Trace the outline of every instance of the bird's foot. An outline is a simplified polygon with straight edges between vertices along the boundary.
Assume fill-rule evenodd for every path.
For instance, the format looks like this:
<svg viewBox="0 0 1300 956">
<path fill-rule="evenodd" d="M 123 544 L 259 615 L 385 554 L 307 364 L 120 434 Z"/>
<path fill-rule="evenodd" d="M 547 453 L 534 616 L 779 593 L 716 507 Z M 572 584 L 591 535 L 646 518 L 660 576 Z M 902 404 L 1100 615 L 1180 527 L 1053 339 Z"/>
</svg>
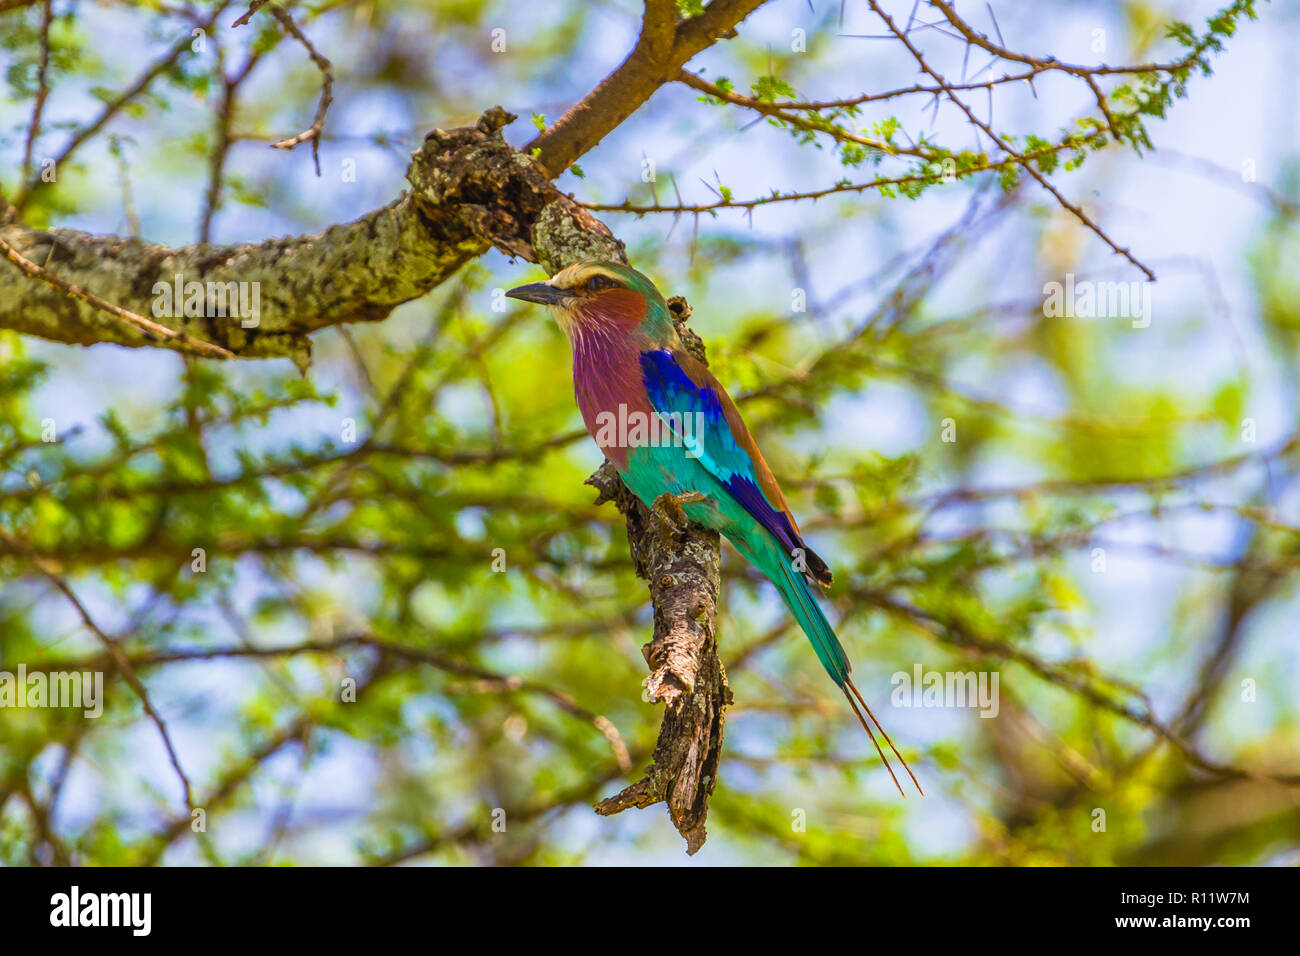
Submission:
<svg viewBox="0 0 1300 956">
<path fill-rule="evenodd" d="M 690 522 L 683 509 L 683 504 L 704 500 L 705 495 L 698 491 L 688 491 L 680 494 L 664 493 L 655 499 L 650 509 L 651 521 L 665 537 L 684 536 L 688 530 Z"/>
</svg>

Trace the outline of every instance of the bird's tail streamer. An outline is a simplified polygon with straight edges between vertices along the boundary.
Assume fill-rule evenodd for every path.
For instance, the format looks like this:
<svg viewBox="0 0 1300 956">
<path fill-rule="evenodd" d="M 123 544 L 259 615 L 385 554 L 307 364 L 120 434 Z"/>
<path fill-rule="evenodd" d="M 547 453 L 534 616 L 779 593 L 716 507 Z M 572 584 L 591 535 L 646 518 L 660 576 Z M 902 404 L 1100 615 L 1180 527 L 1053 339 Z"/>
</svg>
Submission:
<svg viewBox="0 0 1300 956">
<path fill-rule="evenodd" d="M 900 793 L 905 795 L 890 763 L 876 739 L 867 718 L 873 723 L 888 746 L 901 763 L 920 794 L 924 797 L 924 792 L 912 771 L 850 678 L 851 669 L 847 656 L 832 627 L 824 615 L 804 576 L 796 570 L 777 545 L 774 563 L 777 567 L 776 573 L 770 576 L 808 638 L 824 668 L 840 688 L 859 722 L 869 737 Z"/>
</svg>

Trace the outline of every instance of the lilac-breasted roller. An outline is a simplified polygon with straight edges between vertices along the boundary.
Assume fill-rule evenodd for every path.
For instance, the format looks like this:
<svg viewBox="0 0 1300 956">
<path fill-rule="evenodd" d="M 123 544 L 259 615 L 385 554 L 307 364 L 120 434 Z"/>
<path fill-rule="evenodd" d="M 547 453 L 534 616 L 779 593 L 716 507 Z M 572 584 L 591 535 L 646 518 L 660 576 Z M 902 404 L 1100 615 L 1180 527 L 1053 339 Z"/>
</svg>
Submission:
<svg viewBox="0 0 1300 956">
<path fill-rule="evenodd" d="M 810 582 L 829 587 L 833 576 L 824 561 L 806 545 L 783 494 L 730 397 L 705 365 L 685 351 L 664 298 L 645 275 L 613 261 L 588 261 L 569 266 L 548 280 L 511 289 L 507 296 L 549 306 L 571 344 L 576 399 L 587 428 L 630 490 L 649 508 L 663 495 L 673 496 L 688 519 L 722 534 L 775 585 L 812 645 L 823 666 L 844 695 L 898 786 L 897 780 L 862 711 L 866 712 L 916 784 L 916 779 L 851 680 L 849 659 L 812 593 Z"/>
</svg>

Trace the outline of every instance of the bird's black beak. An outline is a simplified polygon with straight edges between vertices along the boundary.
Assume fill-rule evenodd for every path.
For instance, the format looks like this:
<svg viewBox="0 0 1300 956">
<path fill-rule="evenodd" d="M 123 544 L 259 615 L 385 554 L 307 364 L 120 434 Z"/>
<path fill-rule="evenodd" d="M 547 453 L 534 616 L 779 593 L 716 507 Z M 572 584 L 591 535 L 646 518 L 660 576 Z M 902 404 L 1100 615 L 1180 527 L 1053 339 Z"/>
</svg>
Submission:
<svg viewBox="0 0 1300 956">
<path fill-rule="evenodd" d="M 537 282 L 517 287 L 506 292 L 506 296 L 525 301 L 548 305 L 557 305 L 568 296 L 564 290 L 558 289 L 546 282 Z"/>
</svg>

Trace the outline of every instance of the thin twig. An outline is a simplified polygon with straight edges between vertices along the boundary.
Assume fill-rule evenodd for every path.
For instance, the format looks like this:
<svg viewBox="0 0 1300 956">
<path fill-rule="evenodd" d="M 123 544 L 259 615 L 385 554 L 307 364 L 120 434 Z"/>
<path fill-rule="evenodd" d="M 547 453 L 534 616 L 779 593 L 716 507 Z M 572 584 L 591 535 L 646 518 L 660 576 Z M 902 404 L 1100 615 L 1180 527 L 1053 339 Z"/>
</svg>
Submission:
<svg viewBox="0 0 1300 956">
<path fill-rule="evenodd" d="M 1155 281 L 1155 276 L 1151 269 L 1141 262 L 1126 248 L 1120 246 L 1090 217 L 1077 205 L 1071 202 L 1040 172 L 985 122 L 979 119 L 966 103 L 954 92 L 943 76 L 933 69 L 920 51 L 898 27 L 876 0 L 867 0 L 873 10 L 910 52 L 922 70 L 930 76 L 944 91 L 948 99 L 962 111 L 970 122 L 981 130 L 1004 152 L 1015 159 L 1022 168 L 1056 199 L 1058 203 L 1101 239 L 1117 254 L 1123 257 L 1143 273 L 1149 281 Z"/>
<path fill-rule="evenodd" d="M 171 764 L 180 781 L 187 810 L 194 810 L 193 790 L 188 777 L 182 767 L 177 753 L 165 724 L 154 707 L 143 684 L 139 679 L 126 656 L 117 642 L 103 631 L 96 623 L 76 594 L 50 563 L 31 552 L 22 542 L 0 531 L 0 536 L 20 552 L 25 553 L 37 568 L 67 599 L 77 611 L 84 624 L 100 641 L 140 700 L 146 714 L 158 729 Z"/>
<path fill-rule="evenodd" d="M 192 37 L 187 32 L 184 37 L 174 43 L 168 52 L 153 63 L 125 90 L 106 104 L 95 118 L 72 134 L 71 138 L 53 159 L 53 168 L 61 169 L 75 151 L 97 134 L 114 116 L 144 91 L 160 76 L 173 67 L 179 58 L 191 49 Z M 25 180 L 14 197 L 13 204 L 19 212 L 25 209 L 33 194 L 48 184 L 45 179 L 33 177 Z M 207 16 L 195 24 L 198 29 L 208 30 L 229 4 L 230 0 L 220 0 Z"/>
<path fill-rule="evenodd" d="M 285 11 L 273 6 L 271 12 L 289 34 L 301 43 L 314 63 L 322 74 L 322 91 L 315 118 L 311 126 L 306 130 L 292 137 L 271 144 L 271 148 L 280 149 L 291 149 L 304 142 L 311 140 L 316 176 L 321 176 L 319 157 L 319 144 L 326 113 L 332 101 L 333 72 L 331 62 L 321 54 L 316 49 Z"/>
<path fill-rule="evenodd" d="M 41 28 L 41 58 L 38 68 L 36 93 L 24 148 L 21 181 L 28 182 L 32 173 L 32 160 L 35 144 L 39 134 L 44 106 L 49 93 L 48 78 L 48 69 L 51 55 L 50 32 L 53 17 L 52 10 L 52 0 L 44 0 Z"/>
<path fill-rule="evenodd" d="M 267 0 L 251 0 L 249 8 L 246 12 L 233 22 L 232 28 L 238 27 L 246 24 L 257 11 L 269 1 Z"/>
</svg>

